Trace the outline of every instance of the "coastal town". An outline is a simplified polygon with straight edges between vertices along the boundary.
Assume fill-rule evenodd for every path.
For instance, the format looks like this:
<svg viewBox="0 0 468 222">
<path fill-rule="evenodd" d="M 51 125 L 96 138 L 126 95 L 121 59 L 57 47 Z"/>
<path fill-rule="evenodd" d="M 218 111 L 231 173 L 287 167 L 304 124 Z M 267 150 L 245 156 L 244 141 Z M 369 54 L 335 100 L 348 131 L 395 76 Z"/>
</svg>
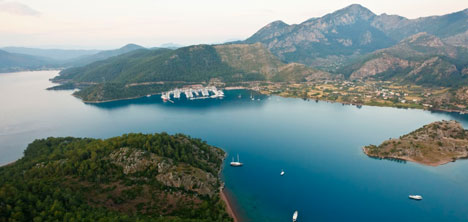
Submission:
<svg viewBox="0 0 468 222">
<path fill-rule="evenodd" d="M 455 90 L 447 87 L 426 87 L 418 85 L 410 85 L 399 84 L 389 81 L 379 81 L 375 80 L 369 81 L 323 80 L 319 81 L 299 83 L 254 82 L 244 83 L 237 86 L 228 86 L 219 82 L 211 83 L 206 86 L 201 84 L 189 85 L 167 91 L 161 93 L 161 99 L 165 102 L 174 102 L 174 99 L 179 99 L 184 97 L 189 100 L 205 99 L 212 98 L 223 98 L 224 94 L 223 90 L 233 90 L 246 89 L 256 91 L 265 95 L 276 95 L 284 97 L 289 97 L 341 103 L 344 105 L 354 105 L 360 107 L 363 105 L 387 107 L 405 108 L 422 109 L 435 111 L 454 112 L 462 114 L 468 113 L 468 87 L 463 87 Z"/>
<path fill-rule="evenodd" d="M 456 90 L 442 87 L 425 87 L 417 85 L 401 85 L 394 82 L 386 81 L 354 81 L 332 80 L 319 81 L 302 83 L 276 83 L 249 85 L 249 89 L 256 90 L 264 94 L 307 99 L 335 102 L 360 106 L 363 105 L 422 109 L 438 111 L 457 112 L 463 114 L 468 112 L 468 88 L 464 87 Z"/>
</svg>

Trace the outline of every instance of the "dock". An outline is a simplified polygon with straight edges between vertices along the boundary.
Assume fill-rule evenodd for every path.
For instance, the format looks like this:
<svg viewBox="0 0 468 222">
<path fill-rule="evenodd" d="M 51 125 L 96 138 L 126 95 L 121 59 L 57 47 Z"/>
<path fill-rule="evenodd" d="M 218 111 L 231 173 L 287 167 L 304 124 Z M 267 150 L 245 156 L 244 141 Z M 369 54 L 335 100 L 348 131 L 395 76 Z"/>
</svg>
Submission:
<svg viewBox="0 0 468 222">
<path fill-rule="evenodd" d="M 187 99 L 190 100 L 206 99 L 213 98 L 220 98 L 224 97 L 224 93 L 222 90 L 218 89 L 214 86 L 210 86 L 204 87 L 200 85 L 195 85 L 193 86 L 181 88 L 177 88 L 166 92 L 161 93 L 161 98 L 164 102 L 168 101 L 174 103 L 173 99 L 180 99 L 182 94 L 184 94 Z"/>
</svg>

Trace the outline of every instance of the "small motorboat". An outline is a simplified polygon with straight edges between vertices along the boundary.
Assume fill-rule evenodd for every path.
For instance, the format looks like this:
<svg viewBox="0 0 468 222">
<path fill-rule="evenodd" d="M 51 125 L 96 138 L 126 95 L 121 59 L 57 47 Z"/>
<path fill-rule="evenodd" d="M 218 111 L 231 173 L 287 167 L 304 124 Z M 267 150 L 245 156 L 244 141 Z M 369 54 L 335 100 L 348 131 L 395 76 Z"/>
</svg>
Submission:
<svg viewBox="0 0 468 222">
<path fill-rule="evenodd" d="M 284 170 L 282 170 L 280 174 L 282 176 L 285 174 Z"/>
<path fill-rule="evenodd" d="M 298 211 L 295 211 L 292 218 L 293 220 L 293 222 L 296 222 L 298 217 Z"/>
<path fill-rule="evenodd" d="M 409 198 L 415 200 L 421 200 L 424 198 L 420 195 L 409 195 Z"/>
</svg>

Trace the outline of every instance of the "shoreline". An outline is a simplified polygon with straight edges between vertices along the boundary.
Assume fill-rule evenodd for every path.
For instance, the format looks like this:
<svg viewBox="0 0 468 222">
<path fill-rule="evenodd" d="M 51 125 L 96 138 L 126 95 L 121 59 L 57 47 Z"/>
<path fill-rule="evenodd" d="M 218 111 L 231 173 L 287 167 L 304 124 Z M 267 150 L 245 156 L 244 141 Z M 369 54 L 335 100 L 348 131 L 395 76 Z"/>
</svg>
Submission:
<svg viewBox="0 0 468 222">
<path fill-rule="evenodd" d="M 315 100 L 332 103 L 340 103 L 344 105 L 360 106 L 381 107 L 385 107 L 401 109 L 411 109 L 427 111 L 434 112 L 457 113 L 461 115 L 465 115 L 465 111 L 460 110 L 446 109 L 432 109 L 413 107 L 409 107 L 393 105 L 388 105 L 384 104 L 380 105 L 375 105 L 363 103 L 364 104 L 358 103 L 349 102 L 341 101 L 335 101 L 323 99 L 307 97 L 306 99 Z M 72 95 L 79 99 L 84 103 L 93 104 L 97 104 L 111 102 L 129 100 L 142 98 L 147 95 L 140 96 L 120 98 L 116 99 L 97 101 L 87 101 L 75 95 Z M 253 89 L 246 87 L 241 86 L 239 87 L 227 87 L 223 90 L 240 90 L 240 89 L 256 91 L 257 92 L 264 95 L 273 95 L 278 96 L 284 98 L 294 98 L 301 99 L 301 97 L 289 96 L 285 96 L 274 94 L 262 93 L 261 91 Z M 150 96 L 158 95 L 161 93 L 154 93 Z"/>
<path fill-rule="evenodd" d="M 224 202 L 226 206 L 226 210 L 228 214 L 232 217 L 234 222 L 239 222 L 239 219 L 236 214 L 234 210 L 233 209 L 231 201 L 230 201 L 225 192 L 224 187 L 220 189 L 220 196 L 221 198 Z"/>
<path fill-rule="evenodd" d="M 373 155 L 370 155 L 367 151 L 366 147 L 362 147 L 362 149 L 363 153 L 367 155 L 368 157 L 386 159 L 393 159 L 407 161 L 413 162 L 419 164 L 426 166 L 436 167 L 442 165 L 444 165 L 451 162 L 455 162 L 455 160 L 449 160 L 451 161 L 446 160 L 442 160 L 434 163 L 429 163 L 417 161 L 409 157 L 398 157 L 390 156 L 386 157 Z M 456 158 L 459 159 L 464 159 L 462 158 Z"/>
<path fill-rule="evenodd" d="M 321 101 L 329 103 L 340 103 L 344 105 L 359 106 L 380 107 L 384 107 L 400 109 L 410 109 L 427 111 L 434 112 L 455 113 L 457 113 L 461 115 L 467 114 L 466 112 L 461 110 L 445 109 L 434 109 L 414 107 L 409 107 L 393 105 L 389 105 L 383 104 L 379 105 L 375 105 L 363 103 L 356 103 L 352 102 L 338 101 L 323 99 L 309 97 L 301 98 L 303 97 L 291 96 L 282 96 L 278 94 L 274 94 L 262 93 L 260 91 L 256 91 L 258 92 L 264 95 L 273 95 L 278 96 L 284 98 L 288 98 L 307 99 Z M 257 90 L 250 89 L 248 90 L 252 90 L 255 91 Z"/>
</svg>

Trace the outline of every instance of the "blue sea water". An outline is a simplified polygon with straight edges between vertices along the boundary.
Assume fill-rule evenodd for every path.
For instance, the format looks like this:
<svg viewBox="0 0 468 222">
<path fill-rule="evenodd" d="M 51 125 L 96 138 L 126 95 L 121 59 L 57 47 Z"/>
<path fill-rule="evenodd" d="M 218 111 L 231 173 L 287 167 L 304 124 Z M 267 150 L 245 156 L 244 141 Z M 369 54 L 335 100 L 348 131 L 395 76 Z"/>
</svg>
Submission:
<svg viewBox="0 0 468 222">
<path fill-rule="evenodd" d="M 290 221 L 294 211 L 299 210 L 299 221 L 468 221 L 468 160 L 461 160 L 438 167 L 423 166 L 415 163 L 373 159 L 363 154 L 360 147 L 370 144 L 377 144 L 391 137 L 397 137 L 436 120 L 451 119 L 458 120 L 467 128 L 468 119 L 466 115 L 366 106 L 360 108 L 333 103 L 319 102 L 290 98 L 270 97 L 243 90 L 226 91 L 226 99 L 194 100 L 182 100 L 164 104 L 158 96 L 99 104 L 86 104 L 71 95 L 72 91 L 48 91 L 44 89 L 53 85 L 47 80 L 56 75 L 58 71 L 43 71 L 0 74 L 0 165 L 19 159 L 27 145 L 35 139 L 56 136 L 94 137 L 105 138 L 132 132 L 153 133 L 161 132 L 182 133 L 201 138 L 211 144 L 222 148 L 230 154 L 224 166 L 223 175 L 228 193 L 243 221 Z M 238 168 L 229 167 L 229 160 L 238 154 L 245 165 Z M 422 194 L 425 200 L 413 201 L 408 199 L 409 194 Z M 281 168 L 286 174 L 280 177 Z M 250 95 L 257 99 L 252 102 Z"/>
</svg>

